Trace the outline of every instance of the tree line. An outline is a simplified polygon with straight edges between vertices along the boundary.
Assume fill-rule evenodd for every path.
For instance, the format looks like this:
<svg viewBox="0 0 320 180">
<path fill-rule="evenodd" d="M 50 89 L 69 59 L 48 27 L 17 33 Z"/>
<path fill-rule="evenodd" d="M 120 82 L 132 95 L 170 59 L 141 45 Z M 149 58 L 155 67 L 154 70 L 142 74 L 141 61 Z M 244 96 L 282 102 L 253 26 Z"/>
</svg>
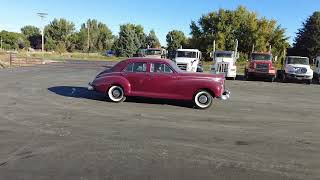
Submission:
<svg viewBox="0 0 320 180">
<path fill-rule="evenodd" d="M 235 40 L 239 40 L 239 45 L 238 50 L 244 59 L 252 50 L 253 45 L 255 51 L 267 51 L 269 46 L 272 45 L 272 53 L 279 58 L 283 58 L 288 47 L 291 53 L 299 54 L 313 58 L 319 54 L 320 50 L 320 12 L 315 12 L 302 24 L 302 28 L 298 30 L 293 46 L 291 48 L 285 33 L 285 29 L 278 24 L 276 20 L 258 17 L 256 13 L 248 10 L 241 5 L 237 9 L 233 10 L 220 9 L 201 16 L 198 20 L 190 22 L 190 36 L 187 37 L 181 30 L 173 30 L 167 33 L 166 38 L 167 45 L 166 50 L 173 51 L 182 46 L 186 48 L 193 48 L 198 49 L 203 52 L 205 58 L 208 58 L 209 54 L 213 49 L 213 41 L 215 40 L 217 50 L 233 50 Z M 160 47 L 161 45 L 154 30 L 145 33 L 143 26 L 134 24 L 126 24 L 120 25 L 120 30 L 118 35 L 113 35 L 107 25 L 94 19 L 88 19 L 86 23 L 83 23 L 77 32 L 73 23 L 65 19 L 55 19 L 44 27 L 45 41 L 45 51 L 68 52 L 102 52 L 108 50 L 113 50 L 117 56 L 126 57 L 130 57 L 138 53 L 139 49 L 150 47 Z M 34 26 L 29 25 L 21 28 L 21 33 L 2 31 L 0 32 L 3 42 L 3 49 L 25 49 L 30 47 L 36 49 L 41 49 L 41 33 L 40 29 Z"/>
</svg>

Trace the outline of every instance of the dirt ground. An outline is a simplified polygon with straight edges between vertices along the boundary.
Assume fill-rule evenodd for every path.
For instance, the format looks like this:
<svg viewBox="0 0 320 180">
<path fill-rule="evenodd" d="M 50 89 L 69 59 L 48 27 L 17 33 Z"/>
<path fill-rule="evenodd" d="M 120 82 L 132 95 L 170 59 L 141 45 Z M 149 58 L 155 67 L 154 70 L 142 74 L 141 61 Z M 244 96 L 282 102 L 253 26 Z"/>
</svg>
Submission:
<svg viewBox="0 0 320 180">
<path fill-rule="evenodd" d="M 133 98 L 124 103 L 116 104 L 104 101 L 103 95 L 87 91 L 86 86 L 100 70 L 113 64 L 102 62 L 92 62 L 69 61 L 63 63 L 11 69 L 0 69 L 0 180 L 39 180 L 57 180 L 66 179 L 70 180 L 131 179 L 202 179 L 243 180 L 256 179 L 260 180 L 293 179 L 320 179 L 320 85 L 308 85 L 296 83 L 277 83 L 250 81 L 227 81 L 227 87 L 232 92 L 230 101 L 216 101 L 210 109 L 204 110 L 194 109 L 186 102 Z"/>
</svg>

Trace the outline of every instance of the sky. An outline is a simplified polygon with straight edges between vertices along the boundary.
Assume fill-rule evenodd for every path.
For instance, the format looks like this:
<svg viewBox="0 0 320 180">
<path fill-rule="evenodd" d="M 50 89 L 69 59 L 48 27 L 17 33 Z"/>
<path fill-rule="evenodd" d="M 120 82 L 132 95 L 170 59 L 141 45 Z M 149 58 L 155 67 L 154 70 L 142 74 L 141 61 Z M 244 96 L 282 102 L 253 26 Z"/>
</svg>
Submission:
<svg viewBox="0 0 320 180">
<path fill-rule="evenodd" d="M 141 24 L 144 28 L 146 33 L 154 29 L 162 45 L 166 45 L 166 34 L 171 30 L 175 29 L 183 31 L 187 35 L 191 34 L 189 26 L 192 20 L 196 21 L 203 15 L 209 12 L 215 11 L 220 8 L 229 9 L 234 9 L 241 5 L 245 6 L 248 10 L 256 12 L 259 17 L 265 17 L 268 19 L 275 19 L 282 27 L 286 29 L 286 34 L 289 38 L 290 43 L 294 41 L 295 34 L 305 20 L 315 11 L 320 10 L 320 0 L 162 0 L 158 1 L 138 0 L 85 0 L 6 0 L 1 0 L 0 27 L 0 31 L 3 30 L 19 32 L 21 27 L 28 25 L 32 25 L 40 27 L 44 24 L 47 24 L 55 18 L 65 18 L 73 22 L 77 30 L 89 18 L 98 20 L 106 24 L 114 34 L 118 34 L 119 30 L 119 25 L 127 23 Z M 43 24 L 37 14 L 39 12 L 45 12 L 49 14 Z"/>
</svg>

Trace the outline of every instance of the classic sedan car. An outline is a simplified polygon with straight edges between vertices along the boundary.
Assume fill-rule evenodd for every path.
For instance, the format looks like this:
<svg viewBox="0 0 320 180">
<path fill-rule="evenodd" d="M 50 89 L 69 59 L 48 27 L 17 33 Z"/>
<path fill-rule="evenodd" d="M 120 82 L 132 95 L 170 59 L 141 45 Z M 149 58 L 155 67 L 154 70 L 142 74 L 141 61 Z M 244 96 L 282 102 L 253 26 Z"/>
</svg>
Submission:
<svg viewBox="0 0 320 180">
<path fill-rule="evenodd" d="M 170 60 L 163 59 L 141 58 L 129 58 L 118 63 L 110 69 L 107 69 L 98 74 L 93 81 L 89 83 L 88 89 L 103 93 L 105 93 L 112 102 L 122 102 L 129 96 L 156 98 L 166 99 L 185 100 L 192 101 L 197 108 L 204 109 L 210 107 L 214 98 L 225 100 L 229 98 L 230 92 L 225 89 L 225 80 L 224 75 L 216 75 L 201 73 L 190 73 L 180 70 L 175 63 Z"/>
</svg>

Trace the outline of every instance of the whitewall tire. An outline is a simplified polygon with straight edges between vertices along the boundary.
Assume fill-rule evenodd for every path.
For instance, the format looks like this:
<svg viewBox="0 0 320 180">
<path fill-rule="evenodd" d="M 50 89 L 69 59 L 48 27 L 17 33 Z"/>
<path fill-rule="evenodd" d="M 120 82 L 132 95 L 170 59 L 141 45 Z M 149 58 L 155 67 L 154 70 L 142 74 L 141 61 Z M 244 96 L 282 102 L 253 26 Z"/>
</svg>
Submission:
<svg viewBox="0 0 320 180">
<path fill-rule="evenodd" d="M 126 98 L 124 92 L 123 88 L 119 86 L 113 85 L 115 86 L 111 86 L 108 90 L 107 94 L 109 99 L 113 102 L 121 102 L 125 101 Z"/>
<path fill-rule="evenodd" d="M 194 96 L 193 101 L 196 107 L 200 109 L 204 109 L 208 108 L 212 105 L 213 99 L 212 95 L 208 92 L 204 90 L 201 90 L 197 92 Z"/>
</svg>

